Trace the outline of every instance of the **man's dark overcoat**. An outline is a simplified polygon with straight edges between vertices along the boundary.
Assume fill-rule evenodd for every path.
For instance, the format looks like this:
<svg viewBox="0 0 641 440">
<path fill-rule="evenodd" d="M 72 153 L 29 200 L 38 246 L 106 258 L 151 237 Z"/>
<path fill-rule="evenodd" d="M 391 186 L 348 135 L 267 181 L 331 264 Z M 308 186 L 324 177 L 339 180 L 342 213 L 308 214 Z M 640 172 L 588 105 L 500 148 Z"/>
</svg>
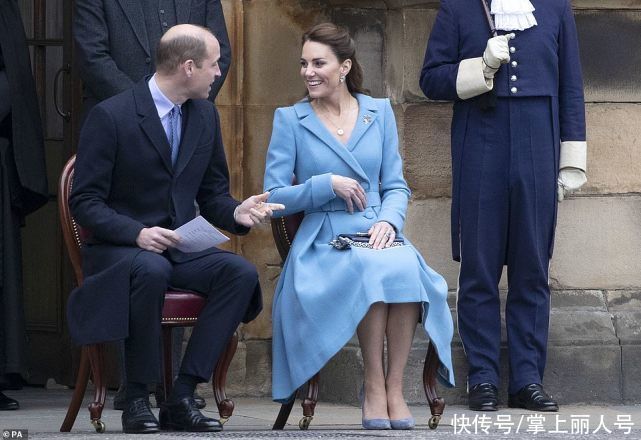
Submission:
<svg viewBox="0 0 641 440">
<path fill-rule="evenodd" d="M 229 175 L 221 136 L 219 117 L 215 106 L 207 100 L 189 100 L 182 105 L 183 124 L 180 148 L 176 164 L 172 168 L 169 144 L 148 87 L 148 76 L 130 89 L 100 103 L 90 111 L 81 133 L 73 189 L 70 199 L 72 213 L 79 224 L 91 233 L 83 252 L 83 270 L 85 278 L 82 286 L 73 292 L 68 302 L 68 319 L 71 336 L 80 345 L 98 342 L 125 339 L 128 335 L 130 265 L 133 258 L 141 250 L 135 243 L 141 229 L 154 226 L 175 229 L 196 217 L 196 200 L 202 216 L 218 227 L 239 235 L 249 230 L 233 220 L 233 211 L 239 203 L 229 194 Z M 252 320 L 262 309 L 260 290 L 257 289 L 244 321 Z M 185 254 L 174 249 L 167 257 L 172 261 L 185 261 L 207 253 Z"/>
</svg>

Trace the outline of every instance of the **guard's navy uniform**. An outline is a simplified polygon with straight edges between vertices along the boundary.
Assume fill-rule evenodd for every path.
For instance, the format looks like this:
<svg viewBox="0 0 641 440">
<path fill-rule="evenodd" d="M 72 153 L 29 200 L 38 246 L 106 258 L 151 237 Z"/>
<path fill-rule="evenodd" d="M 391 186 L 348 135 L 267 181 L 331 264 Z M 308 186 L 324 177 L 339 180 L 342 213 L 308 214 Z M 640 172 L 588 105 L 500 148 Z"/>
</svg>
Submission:
<svg viewBox="0 0 641 440">
<path fill-rule="evenodd" d="M 428 44 L 420 80 L 421 88 L 429 99 L 455 100 L 451 133 L 453 182 L 452 205 L 452 242 L 454 259 L 461 262 L 457 308 L 460 334 L 470 367 L 468 381 L 469 387 L 486 382 L 499 386 L 500 308 L 498 287 L 503 265 L 507 263 L 509 289 L 506 307 L 506 320 L 510 366 L 509 393 L 513 394 L 527 384 L 542 382 L 546 358 L 550 301 L 548 270 L 553 245 L 556 216 L 556 184 L 559 166 L 559 146 L 561 141 L 585 141 L 585 116 L 583 90 L 575 24 L 569 0 L 532 0 L 538 25 L 515 33 L 516 37 L 509 41 L 511 61 L 499 69 L 494 79 L 497 102 L 494 108 L 482 110 L 478 97 L 462 100 L 457 95 L 457 77 L 461 60 L 481 57 L 491 34 L 481 3 L 477 0 L 441 0 L 441 4 Z"/>
</svg>

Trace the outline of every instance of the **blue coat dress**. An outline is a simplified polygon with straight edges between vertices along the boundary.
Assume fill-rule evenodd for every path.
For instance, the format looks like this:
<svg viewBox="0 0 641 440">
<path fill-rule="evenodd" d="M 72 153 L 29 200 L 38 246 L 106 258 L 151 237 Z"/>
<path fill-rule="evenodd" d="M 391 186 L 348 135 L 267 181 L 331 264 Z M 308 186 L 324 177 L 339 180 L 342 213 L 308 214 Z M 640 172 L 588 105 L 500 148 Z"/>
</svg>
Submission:
<svg viewBox="0 0 641 440">
<path fill-rule="evenodd" d="M 447 286 L 445 280 L 428 266 L 413 246 L 406 240 L 406 246 L 376 250 L 357 248 L 340 251 L 327 244 L 338 234 L 367 231 L 376 221 L 386 221 L 393 225 L 401 237 L 410 192 L 403 177 L 395 119 L 388 99 L 376 99 L 358 93 L 359 114 L 351 137 L 345 146 L 334 138 L 317 117 L 308 101 L 304 100 L 292 106 L 276 110 L 271 141 L 268 149 L 264 189 L 270 192 L 269 202 L 285 204 L 286 209 L 277 214 L 284 215 L 305 211 L 305 216 L 294 240 L 277 285 L 273 305 L 273 398 L 278 401 L 287 401 L 297 389 L 322 368 L 349 340 L 371 305 L 376 302 L 395 303 L 422 302 L 422 321 L 426 332 L 438 351 L 440 362 L 439 375 L 442 383 L 452 387 L 454 383 L 450 346 L 453 330 L 452 320 L 447 301 Z M 334 174 L 350 177 L 359 181 L 367 194 L 367 208 L 363 211 L 347 212 L 343 201 L 333 191 L 330 177 Z M 292 176 L 296 176 L 298 184 L 292 186 Z"/>
</svg>

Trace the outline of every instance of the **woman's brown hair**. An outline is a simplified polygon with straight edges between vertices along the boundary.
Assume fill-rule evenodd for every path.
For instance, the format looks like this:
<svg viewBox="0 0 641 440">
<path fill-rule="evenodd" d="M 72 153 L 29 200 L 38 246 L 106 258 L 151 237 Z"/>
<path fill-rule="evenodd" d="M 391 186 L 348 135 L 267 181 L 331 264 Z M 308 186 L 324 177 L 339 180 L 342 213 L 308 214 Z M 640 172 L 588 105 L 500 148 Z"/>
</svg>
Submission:
<svg viewBox="0 0 641 440">
<path fill-rule="evenodd" d="M 360 93 L 365 94 L 370 93 L 363 86 L 363 72 L 361 67 L 356 58 L 356 50 L 354 42 L 347 30 L 332 23 L 322 23 L 314 26 L 302 35 L 302 42 L 303 46 L 308 41 L 320 43 L 329 46 L 334 54 L 338 59 L 341 64 L 347 59 L 351 59 L 352 64 L 349 74 L 345 77 L 345 82 L 350 93 Z"/>
</svg>

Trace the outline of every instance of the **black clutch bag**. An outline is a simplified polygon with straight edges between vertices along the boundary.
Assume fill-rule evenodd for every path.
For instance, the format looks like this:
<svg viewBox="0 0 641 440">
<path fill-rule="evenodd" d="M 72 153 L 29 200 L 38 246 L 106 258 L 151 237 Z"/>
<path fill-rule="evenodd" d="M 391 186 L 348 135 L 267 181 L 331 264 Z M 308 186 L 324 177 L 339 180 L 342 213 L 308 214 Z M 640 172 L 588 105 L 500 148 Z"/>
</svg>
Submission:
<svg viewBox="0 0 641 440">
<path fill-rule="evenodd" d="M 340 234 L 333 240 L 329 242 L 330 245 L 339 250 L 346 250 L 352 247 L 358 247 L 362 248 L 373 249 L 372 245 L 369 242 L 370 237 L 368 233 L 360 232 L 355 234 Z M 389 247 L 404 246 L 404 238 L 395 238 Z"/>
</svg>

